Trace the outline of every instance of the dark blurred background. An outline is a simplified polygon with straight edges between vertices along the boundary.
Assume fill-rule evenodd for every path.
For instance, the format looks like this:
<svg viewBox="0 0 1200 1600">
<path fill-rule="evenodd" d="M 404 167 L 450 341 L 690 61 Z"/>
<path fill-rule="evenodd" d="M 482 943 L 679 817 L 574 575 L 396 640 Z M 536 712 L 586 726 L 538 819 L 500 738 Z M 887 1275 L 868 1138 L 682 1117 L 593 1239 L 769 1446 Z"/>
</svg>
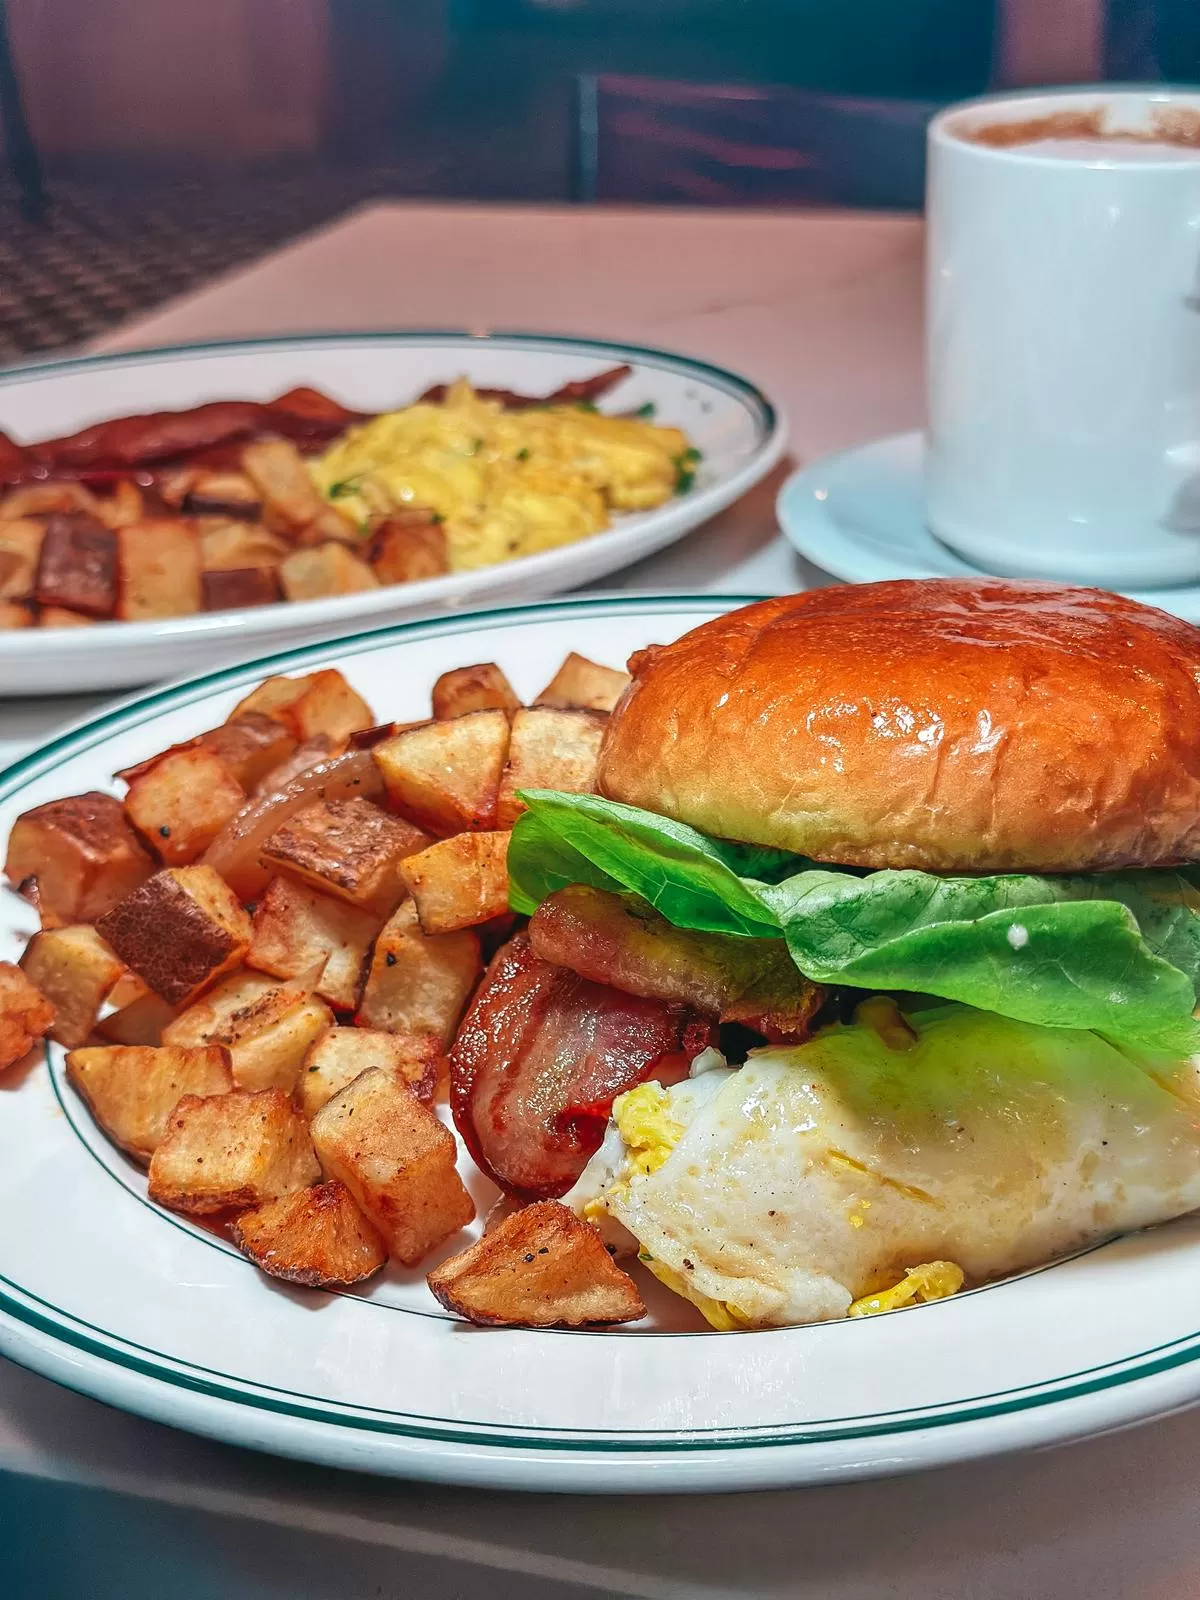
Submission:
<svg viewBox="0 0 1200 1600">
<path fill-rule="evenodd" d="M 910 209 L 920 205 L 923 123 L 939 105 L 995 87 L 1108 79 L 1200 80 L 1200 0 L 200 0 L 0 0 L 0 96 L 4 162 L 0 188 L 0 360 L 72 343 L 376 196 L 576 204 L 860 205 Z"/>
</svg>

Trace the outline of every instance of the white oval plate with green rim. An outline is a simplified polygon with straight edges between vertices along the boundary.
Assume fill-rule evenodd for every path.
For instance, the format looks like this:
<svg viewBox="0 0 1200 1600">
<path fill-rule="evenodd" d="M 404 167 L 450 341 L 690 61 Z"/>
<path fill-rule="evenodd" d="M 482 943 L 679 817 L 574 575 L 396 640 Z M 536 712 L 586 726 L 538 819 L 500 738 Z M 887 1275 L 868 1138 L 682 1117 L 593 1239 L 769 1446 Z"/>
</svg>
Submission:
<svg viewBox="0 0 1200 1600">
<path fill-rule="evenodd" d="M 666 1292 L 654 1299 L 656 1321 L 614 1333 L 475 1330 L 444 1316 L 417 1273 L 390 1272 L 360 1294 L 324 1295 L 271 1283 L 218 1238 L 148 1203 L 143 1174 L 103 1140 L 64 1080 L 59 1049 L 47 1058 L 0 1081 L 0 1353 L 66 1385 L 127 1410 L 218 1439 L 344 1468 L 481 1485 L 569 1491 L 698 1491 L 806 1484 L 909 1470 L 1092 1434 L 1187 1405 L 1200 1397 L 1200 1222 L 1195 1217 L 1115 1241 L 1066 1261 L 944 1302 L 875 1318 L 740 1335 L 708 1333 Z M 543 685 L 568 649 L 617 665 L 636 647 L 676 636 L 740 598 L 581 598 L 405 625 L 276 656 L 135 699 L 79 726 L 0 774 L 0 838 L 20 811 L 50 798 L 111 784 L 110 773 L 222 720 L 236 700 L 265 673 L 338 665 L 383 718 L 426 715 L 432 680 L 450 666 L 496 659 L 526 697 Z M 0 895 L 0 957 L 14 957 L 33 919 L 16 895 Z M 491 1193 L 463 1161 L 482 1210 Z"/>
<path fill-rule="evenodd" d="M 590 583 L 658 551 L 720 512 L 759 481 L 779 459 L 786 441 L 786 423 L 779 409 L 748 380 L 686 356 L 636 346 L 548 335 L 394 332 L 309 336 L 186 346 L 39 364 L 0 374 L 0 429 L 21 441 L 56 436 L 106 418 L 231 398 L 270 399 L 296 385 L 312 384 L 357 410 L 385 410 L 408 404 L 432 384 L 466 374 L 474 383 L 537 395 L 624 363 L 633 372 L 601 402 L 603 409 L 626 412 L 653 401 L 656 420 L 682 428 L 702 454 L 692 488 L 654 511 L 616 516 L 609 530 L 577 543 L 480 570 L 337 597 L 152 621 L 107 623 L 85 628 L 0 631 L 0 694 L 39 694 L 133 686 L 201 670 L 352 629 L 485 604 L 536 599 Z"/>
</svg>

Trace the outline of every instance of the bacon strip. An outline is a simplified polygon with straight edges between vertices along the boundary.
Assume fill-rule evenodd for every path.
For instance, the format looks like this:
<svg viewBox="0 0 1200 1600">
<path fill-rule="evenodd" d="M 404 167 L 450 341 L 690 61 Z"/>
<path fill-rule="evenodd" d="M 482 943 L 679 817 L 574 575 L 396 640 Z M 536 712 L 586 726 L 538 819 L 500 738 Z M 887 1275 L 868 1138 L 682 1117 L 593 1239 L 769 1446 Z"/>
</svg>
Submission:
<svg viewBox="0 0 1200 1600">
<path fill-rule="evenodd" d="M 480 398 L 495 400 L 507 409 L 516 410 L 555 404 L 579 404 L 593 402 L 600 398 L 631 374 L 632 368 L 625 363 L 585 379 L 568 382 L 552 393 L 539 397 L 525 395 L 504 389 L 483 387 L 473 390 Z M 443 383 L 429 387 L 419 398 L 421 403 L 439 404 L 444 401 L 451 385 Z"/>
<path fill-rule="evenodd" d="M 532 949 L 542 959 L 565 966 L 583 977 L 637 995 L 686 1005 L 729 1022 L 738 1022 L 779 1043 L 800 1042 L 809 1035 L 811 1021 L 824 999 L 824 990 L 806 979 L 795 967 L 782 940 L 745 939 L 678 929 L 639 899 L 575 885 L 552 895 L 539 907 L 528 929 Z"/>
<path fill-rule="evenodd" d="M 713 1040 L 713 1025 L 689 1009 L 629 995 L 588 981 L 537 958 L 523 933 L 498 950 L 463 1022 L 451 1051 L 451 1105 L 456 1123 L 476 1163 L 503 1188 L 524 1198 L 554 1198 L 571 1187 L 600 1143 L 614 1097 L 651 1077 L 673 1082 L 685 1074 L 692 1058 Z"/>
</svg>

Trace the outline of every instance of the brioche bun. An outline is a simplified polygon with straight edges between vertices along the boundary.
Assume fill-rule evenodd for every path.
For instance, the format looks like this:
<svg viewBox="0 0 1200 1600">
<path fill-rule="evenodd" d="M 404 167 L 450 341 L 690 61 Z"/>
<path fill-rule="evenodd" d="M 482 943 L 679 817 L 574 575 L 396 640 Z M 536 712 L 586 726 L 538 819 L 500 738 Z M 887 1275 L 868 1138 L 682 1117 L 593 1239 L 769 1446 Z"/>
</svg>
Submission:
<svg viewBox="0 0 1200 1600">
<path fill-rule="evenodd" d="M 1099 590 L 996 580 L 930 580 L 836 587 L 754 603 L 703 625 L 672 644 L 639 651 L 628 664 L 634 679 L 614 713 L 600 754 L 600 793 L 729 839 L 783 848 L 821 861 L 873 868 L 917 868 L 943 873 L 1090 872 L 1174 864 L 1200 857 L 1200 630 L 1165 613 Z"/>
</svg>

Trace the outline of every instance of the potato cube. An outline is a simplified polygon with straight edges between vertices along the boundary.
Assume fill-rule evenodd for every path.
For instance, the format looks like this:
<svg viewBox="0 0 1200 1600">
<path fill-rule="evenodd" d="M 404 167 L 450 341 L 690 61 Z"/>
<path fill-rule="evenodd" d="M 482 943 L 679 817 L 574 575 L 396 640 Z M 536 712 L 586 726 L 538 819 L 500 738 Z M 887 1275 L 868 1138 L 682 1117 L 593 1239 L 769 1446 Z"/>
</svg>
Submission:
<svg viewBox="0 0 1200 1600">
<path fill-rule="evenodd" d="M 263 862 L 355 906 L 388 916 L 406 893 L 400 867 L 403 858 L 427 847 L 430 837 L 416 826 L 363 798 L 321 801 L 293 814 L 269 837 L 262 851 Z"/>
<path fill-rule="evenodd" d="M 39 1039 L 45 1036 L 54 1022 L 54 1007 L 19 967 L 7 962 L 0 962 L 0 1072 L 24 1058 Z"/>
<path fill-rule="evenodd" d="M 299 742 L 324 734 L 336 742 L 344 741 L 354 730 L 372 726 L 375 720 L 371 709 L 336 669 L 326 669 L 302 678 L 271 677 L 267 679 L 235 707 L 228 720 L 232 720 L 248 712 L 259 712 L 281 722 Z"/>
<path fill-rule="evenodd" d="M 262 510 L 261 498 L 248 476 L 238 471 L 202 471 L 196 473 L 183 500 L 183 509 L 189 516 L 230 518 L 252 523 L 257 522 Z"/>
<path fill-rule="evenodd" d="M 162 999 L 177 1006 L 242 961 L 254 936 L 249 917 L 219 875 L 208 866 L 188 866 L 161 870 L 117 904 L 97 924 L 100 933 L 122 959 Z"/>
<path fill-rule="evenodd" d="M 373 531 L 368 560 L 379 585 L 390 586 L 444 576 L 450 572 L 448 549 L 444 527 L 430 515 L 420 518 L 394 517 L 386 520 Z"/>
<path fill-rule="evenodd" d="M 463 833 L 441 841 L 402 862 L 404 880 L 416 906 L 421 928 L 427 934 L 441 934 L 476 925 L 507 913 L 509 884 L 506 864 L 509 832 Z"/>
<path fill-rule="evenodd" d="M 393 914 L 377 938 L 357 1020 L 362 1025 L 397 1033 L 433 1035 L 444 1045 L 449 1043 L 482 970 L 479 939 L 473 930 L 430 936 L 421 931 L 414 903 L 406 900 Z"/>
<path fill-rule="evenodd" d="M 315 1041 L 332 1025 L 331 1011 L 311 995 L 303 983 L 280 983 L 244 970 L 233 975 L 173 1019 L 162 1031 L 164 1045 L 220 1044 L 229 1048 L 234 1080 L 238 1087 L 253 1090 L 269 1088 L 293 1089 L 305 1057 Z"/>
<path fill-rule="evenodd" d="M 312 1288 L 330 1289 L 355 1285 L 373 1276 L 387 1264 L 387 1249 L 377 1229 L 362 1214 L 345 1184 L 332 1180 L 284 1196 L 238 1216 L 231 1227 L 231 1237 L 239 1249 L 267 1275 Z"/>
<path fill-rule="evenodd" d="M 34 596 L 41 605 L 59 606 L 94 617 L 111 617 L 116 609 L 118 590 L 118 547 L 116 534 L 89 515 L 66 514 L 50 516 L 40 550 Z"/>
<path fill-rule="evenodd" d="M 201 609 L 207 612 L 254 607 L 276 603 L 283 597 L 277 573 L 264 566 L 202 572 L 201 577 Z"/>
<path fill-rule="evenodd" d="M 22 970 L 55 1008 L 55 1022 L 49 1036 L 69 1049 L 82 1044 L 91 1034 L 103 1003 L 123 972 L 122 963 L 91 925 L 82 924 L 38 932 L 28 944 L 20 962 Z"/>
<path fill-rule="evenodd" d="M 613 1262 L 598 1231 L 557 1201 L 540 1201 L 511 1214 L 468 1249 L 446 1261 L 427 1276 L 427 1282 L 436 1299 L 449 1310 L 477 1324 L 534 1327 L 579 1327 L 635 1321 L 645 1315 L 645 1307 L 634 1281 Z"/>
<path fill-rule="evenodd" d="M 566 658 L 555 675 L 533 702 L 538 706 L 591 710 L 606 713 L 611 712 L 632 679 L 628 673 L 603 666 L 572 652 Z"/>
<path fill-rule="evenodd" d="M 157 1046 L 161 1044 L 163 1032 L 177 1016 L 178 1010 L 147 989 L 137 997 L 125 1001 L 118 1006 L 115 988 L 108 998 L 114 1009 L 96 1023 L 95 1033 L 102 1038 L 115 1044 L 134 1046 Z"/>
<path fill-rule="evenodd" d="M 218 518 L 200 518 L 196 523 L 198 545 L 203 573 L 208 574 L 229 570 L 238 571 L 250 568 L 259 568 L 273 572 L 288 553 L 290 548 L 285 541 L 261 526 Z"/>
<path fill-rule="evenodd" d="M 518 790 L 543 788 L 582 794 L 594 789 L 600 748 L 607 718 L 595 712 L 544 707 L 521 709 L 514 716 L 507 763 L 501 782 L 497 811 L 498 827 L 510 828 L 525 807 L 517 798 Z"/>
<path fill-rule="evenodd" d="M 24 603 L 0 600 L 0 630 L 7 631 L 32 628 L 38 625 L 39 620 L 31 606 Z M 0 557 L 1 564 L 4 557 Z"/>
<path fill-rule="evenodd" d="M 44 913 L 65 922 L 95 921 L 148 878 L 155 867 L 127 820 L 120 802 L 113 796 L 94 791 L 78 796 L 49 802 L 20 815 L 10 831 L 5 873 L 16 887 L 31 879 L 36 880 L 38 901 Z"/>
<path fill-rule="evenodd" d="M 173 867 L 195 861 L 245 802 L 245 792 L 220 757 L 204 744 L 166 753 L 162 758 L 132 780 L 124 804 L 129 820 L 165 864 Z"/>
<path fill-rule="evenodd" d="M 43 628 L 56 628 L 90 626 L 95 625 L 96 619 L 59 606 L 42 606 L 36 624 Z"/>
<path fill-rule="evenodd" d="M 200 736 L 200 744 L 220 758 L 241 788 L 249 794 L 266 774 L 277 768 L 294 753 L 297 747 L 295 738 L 282 724 L 267 716 L 252 712 L 235 718 Z"/>
<path fill-rule="evenodd" d="M 183 1096 L 213 1096 L 228 1093 L 233 1086 L 228 1050 L 218 1046 L 152 1048 L 114 1045 L 71 1050 L 66 1059 L 68 1078 L 87 1104 L 97 1123 L 115 1144 L 146 1163 L 165 1135 L 170 1116 Z"/>
<path fill-rule="evenodd" d="M 271 881 L 253 916 L 253 941 L 246 959 L 251 966 L 280 977 L 294 978 L 317 971 L 315 992 L 338 1008 L 351 1009 L 356 1005 L 371 945 L 382 921 L 378 915 L 350 906 L 283 877 Z"/>
<path fill-rule="evenodd" d="M 0 519 L 21 519 L 29 517 L 49 517 L 57 514 L 84 513 L 97 518 L 101 508 L 99 500 L 82 484 L 72 479 L 30 484 L 13 489 L 0 500 Z"/>
<path fill-rule="evenodd" d="M 294 551 L 279 566 L 279 580 L 285 598 L 293 602 L 354 593 L 378 587 L 380 582 L 370 567 L 342 543 L 333 541 Z"/>
<path fill-rule="evenodd" d="M 386 1070 L 374 1069 L 360 1075 L 321 1109 L 311 1124 L 312 1141 L 325 1173 L 344 1182 L 361 1209 L 382 1233 L 391 1255 L 410 1267 L 474 1218 L 475 1207 L 455 1168 L 457 1149 L 453 1135 L 411 1091 Z"/>
<path fill-rule="evenodd" d="M 196 539 L 187 523 L 178 518 L 157 518 L 121 527 L 117 531 L 118 596 L 116 614 L 119 619 L 134 621 L 195 614 L 201 609 L 200 555 Z"/>
<path fill-rule="evenodd" d="M 117 480 L 108 496 L 95 499 L 93 513 L 107 528 L 116 529 L 142 522 L 146 517 L 146 501 L 140 487 L 129 479 Z"/>
<path fill-rule="evenodd" d="M 503 671 L 494 663 L 482 663 L 445 672 L 435 682 L 431 695 L 433 716 L 438 720 L 449 720 L 477 710 L 502 710 L 509 716 L 521 707 L 521 703 Z"/>
<path fill-rule="evenodd" d="M 170 1209 L 197 1214 L 257 1206 L 316 1182 L 321 1173 L 305 1123 L 286 1092 L 274 1088 L 256 1092 L 238 1089 L 210 1097 L 184 1096 L 177 1104 L 150 1162 L 149 1197 Z"/>
<path fill-rule="evenodd" d="M 265 438 L 252 442 L 243 449 L 241 458 L 242 470 L 261 496 L 263 521 L 270 528 L 287 536 L 296 536 L 315 524 L 324 539 L 358 539 L 355 527 L 321 497 L 295 444 L 285 439 Z"/>
<path fill-rule="evenodd" d="M 297 746 L 290 756 L 267 772 L 254 787 L 254 799 L 277 793 L 288 787 L 295 778 L 327 759 L 338 749 L 337 745 L 325 735 L 317 735 Z"/>
<path fill-rule="evenodd" d="M 390 804 L 420 825 L 440 834 L 494 827 L 498 792 L 509 744 L 509 720 L 502 710 L 488 710 L 470 713 L 449 721 L 432 721 L 407 730 L 373 748 L 372 755 L 383 778 Z"/>
<path fill-rule="evenodd" d="M 432 1100 L 445 1062 L 440 1041 L 430 1036 L 395 1034 L 358 1027 L 334 1027 L 317 1039 L 307 1053 L 296 1085 L 301 1107 L 309 1121 L 335 1095 L 365 1071 L 377 1068 L 393 1072 L 426 1104 Z"/>
<path fill-rule="evenodd" d="M 8 521 L 0 521 L 0 600 L 25 601 L 31 598 L 34 591 L 40 552 L 45 530 L 41 522 L 31 519 L 17 519 Z"/>
</svg>

